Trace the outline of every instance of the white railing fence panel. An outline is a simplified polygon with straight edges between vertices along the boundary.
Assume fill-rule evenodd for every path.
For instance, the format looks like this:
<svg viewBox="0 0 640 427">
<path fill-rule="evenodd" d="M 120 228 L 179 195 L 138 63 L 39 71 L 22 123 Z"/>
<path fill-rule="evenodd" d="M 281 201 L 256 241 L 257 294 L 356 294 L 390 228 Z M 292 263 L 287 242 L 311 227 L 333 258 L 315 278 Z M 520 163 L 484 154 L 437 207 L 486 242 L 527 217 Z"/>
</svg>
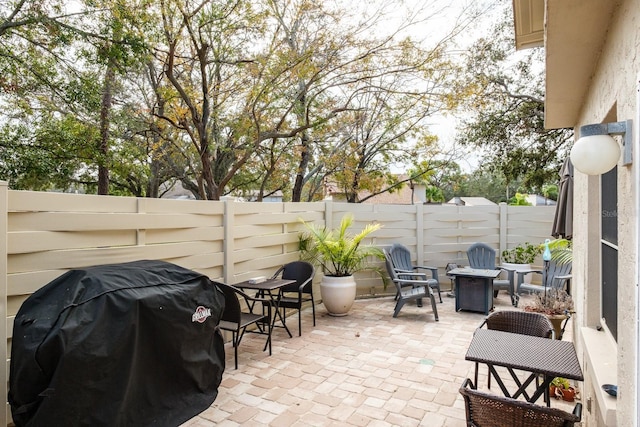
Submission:
<svg viewBox="0 0 640 427">
<path fill-rule="evenodd" d="M 256 276 L 270 276 L 282 264 L 298 259 L 298 235 L 304 230 L 303 221 L 336 227 L 345 213 L 352 213 L 355 219 L 352 232 L 357 233 L 369 222 L 383 224 L 365 243 L 385 247 L 397 242 L 409 247 L 417 263 L 438 266 L 443 287 L 447 289 L 449 282 L 444 273 L 447 262 L 466 263 L 466 247 L 477 241 L 487 242 L 499 251 L 525 241 L 541 242 L 550 237 L 554 207 L 543 207 L 416 205 L 383 205 L 338 203 L 329 201 L 317 203 L 255 203 L 150 199 L 34 192 L 9 190 L 5 182 L 0 182 L 0 235 L 4 236 L 0 244 L 0 310 L 7 322 L 0 338 L 7 368 L 0 379 L 6 397 L 13 320 L 22 302 L 38 289 L 70 269 L 100 264 L 125 262 L 143 259 L 162 259 L 206 274 L 214 280 L 232 283 Z M 358 273 L 358 296 L 383 295 L 382 280 L 373 272 Z M 10 422 L 10 412 L 7 405 L 0 415 Z M 322 275 L 320 271 L 313 287 L 319 299 L 318 284 Z M 377 266 L 384 270 L 384 263 L 376 261 Z"/>
</svg>

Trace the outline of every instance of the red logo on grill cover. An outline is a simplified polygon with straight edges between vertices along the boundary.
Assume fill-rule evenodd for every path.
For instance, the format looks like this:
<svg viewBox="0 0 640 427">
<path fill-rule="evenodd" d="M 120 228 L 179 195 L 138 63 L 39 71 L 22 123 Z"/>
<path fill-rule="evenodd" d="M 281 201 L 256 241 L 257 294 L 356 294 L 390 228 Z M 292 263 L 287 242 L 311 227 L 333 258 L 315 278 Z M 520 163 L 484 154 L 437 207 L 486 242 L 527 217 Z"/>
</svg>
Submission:
<svg viewBox="0 0 640 427">
<path fill-rule="evenodd" d="M 207 318 L 211 316 L 211 310 L 202 306 L 198 306 L 192 316 L 192 322 L 204 323 Z"/>
</svg>

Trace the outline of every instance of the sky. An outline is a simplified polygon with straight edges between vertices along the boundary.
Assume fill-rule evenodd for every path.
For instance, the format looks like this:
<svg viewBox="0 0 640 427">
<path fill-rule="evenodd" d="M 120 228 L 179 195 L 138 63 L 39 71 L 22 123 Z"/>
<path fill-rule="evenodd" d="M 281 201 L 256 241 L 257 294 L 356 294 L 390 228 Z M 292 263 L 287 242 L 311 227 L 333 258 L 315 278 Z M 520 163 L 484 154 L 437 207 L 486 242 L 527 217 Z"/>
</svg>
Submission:
<svg viewBox="0 0 640 427">
<path fill-rule="evenodd" d="M 485 35 L 498 20 L 506 7 L 511 7 L 511 3 L 503 0 L 476 0 L 472 1 L 460 0 L 431 0 L 427 3 L 423 0 L 404 0 L 406 9 L 397 8 L 393 13 L 397 16 L 398 23 L 408 10 L 423 13 L 423 18 L 427 20 L 424 25 L 419 24 L 407 31 L 412 38 L 423 39 L 426 47 L 451 33 L 452 29 L 466 8 L 471 8 L 481 12 L 478 18 L 466 22 L 463 30 L 455 39 L 456 48 L 451 51 L 454 57 L 462 52 L 467 48 L 478 38 Z M 460 118 L 450 113 L 433 116 L 430 120 L 430 131 L 437 136 L 442 146 L 449 148 L 454 147 Z M 458 161 L 463 172 L 470 172 L 478 167 L 479 159 L 472 151 Z M 400 167 L 393 172 L 404 172 L 404 168 Z M 429 28 L 425 32 L 425 27 Z"/>
<path fill-rule="evenodd" d="M 371 0 L 354 2 L 350 0 L 334 0 L 338 3 L 346 2 L 350 9 L 354 11 L 354 16 L 363 15 L 365 9 L 370 11 L 383 10 L 385 14 L 385 25 L 377 31 L 391 30 L 398 27 L 409 15 L 417 22 L 401 33 L 398 37 L 410 36 L 416 40 L 421 40 L 427 47 L 432 46 L 443 38 L 448 36 L 457 23 L 463 22 L 464 30 L 455 38 L 456 46 L 451 53 L 454 57 L 459 54 L 479 37 L 487 32 L 496 21 L 505 7 L 511 7 L 511 3 L 504 0 L 397 0 L 393 1 L 385 0 Z M 446 150 L 454 145 L 459 119 L 451 114 L 444 115 L 438 114 L 430 119 L 430 132 L 438 136 L 441 144 Z M 464 172 L 469 172 L 476 168 L 479 160 L 470 153 L 458 162 Z M 477 10 L 482 11 L 478 19 L 469 20 L 461 17 L 466 10 Z M 75 0 L 71 0 L 66 4 L 70 9 L 74 9 Z M 399 167 L 395 172 L 404 172 L 407 167 Z"/>
</svg>

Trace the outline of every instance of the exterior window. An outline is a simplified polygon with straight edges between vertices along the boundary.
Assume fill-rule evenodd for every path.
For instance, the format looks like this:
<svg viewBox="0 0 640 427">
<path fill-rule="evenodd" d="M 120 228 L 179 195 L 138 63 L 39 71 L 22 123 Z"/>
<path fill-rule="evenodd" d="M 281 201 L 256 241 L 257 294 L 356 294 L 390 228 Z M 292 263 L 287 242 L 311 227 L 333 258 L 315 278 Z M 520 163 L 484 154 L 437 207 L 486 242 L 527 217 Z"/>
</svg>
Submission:
<svg viewBox="0 0 640 427">
<path fill-rule="evenodd" d="M 602 298 L 601 301 L 602 317 L 607 328 L 611 333 L 617 342 L 617 317 L 618 264 L 618 244 L 617 221 L 617 167 L 609 172 L 601 176 L 601 270 L 602 274 L 601 293 Z"/>
</svg>

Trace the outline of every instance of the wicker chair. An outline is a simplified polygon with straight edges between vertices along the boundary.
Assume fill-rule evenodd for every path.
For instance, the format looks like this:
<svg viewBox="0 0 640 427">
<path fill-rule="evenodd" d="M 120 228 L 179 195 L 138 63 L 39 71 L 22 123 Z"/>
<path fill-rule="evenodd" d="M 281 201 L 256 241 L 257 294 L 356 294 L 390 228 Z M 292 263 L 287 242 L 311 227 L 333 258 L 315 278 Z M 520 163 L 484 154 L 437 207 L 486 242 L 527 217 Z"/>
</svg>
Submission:
<svg viewBox="0 0 640 427">
<path fill-rule="evenodd" d="M 479 327 L 485 326 L 489 329 L 526 335 L 549 338 L 555 338 L 554 328 L 552 324 L 546 316 L 540 313 L 510 310 L 503 310 L 494 312 L 487 316 L 483 322 Z"/>
<path fill-rule="evenodd" d="M 582 403 L 577 403 L 572 414 L 556 408 L 544 407 L 527 402 L 477 391 L 470 379 L 466 379 L 460 389 L 465 402 L 467 426 L 472 427 L 569 427 L 581 421 Z"/>
<path fill-rule="evenodd" d="M 539 313 L 509 310 L 497 311 L 487 316 L 479 328 L 485 326 L 489 329 L 519 334 L 547 338 L 555 338 L 555 331 L 553 325 L 545 315 Z M 475 380 L 477 385 L 478 377 L 478 363 L 476 363 L 475 370 Z M 489 373 L 488 378 L 488 389 L 491 385 L 491 376 Z M 549 397 L 545 392 L 545 399 Z"/>
</svg>

